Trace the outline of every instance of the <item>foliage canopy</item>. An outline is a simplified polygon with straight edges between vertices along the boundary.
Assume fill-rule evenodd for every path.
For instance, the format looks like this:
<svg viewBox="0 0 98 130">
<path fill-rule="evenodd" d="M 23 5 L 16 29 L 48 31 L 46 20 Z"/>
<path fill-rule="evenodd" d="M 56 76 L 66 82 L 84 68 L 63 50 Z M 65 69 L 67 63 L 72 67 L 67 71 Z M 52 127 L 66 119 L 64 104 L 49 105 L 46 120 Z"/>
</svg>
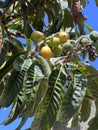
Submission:
<svg viewBox="0 0 98 130">
<path fill-rule="evenodd" d="M 22 118 L 21 122 L 16 130 L 20 130 L 28 118 L 34 116 L 34 121 L 32 121 L 31 130 L 50 130 L 53 126 L 56 121 L 61 122 L 68 120 L 69 125 L 67 126 L 73 127 L 83 121 L 86 121 L 89 117 L 91 110 L 92 99 L 95 103 L 96 107 L 96 113 L 94 118 L 90 122 L 88 130 L 98 130 L 98 104 L 98 70 L 97 70 L 89 64 L 89 61 L 95 61 L 98 57 L 98 32 L 94 31 L 89 25 L 85 24 L 86 17 L 83 15 L 82 11 L 88 4 L 89 0 L 23 0 L 7 0 L 5 1 L 1 0 L 0 3 L 0 108 L 4 108 L 12 105 L 11 111 L 7 119 L 3 123 L 4 125 L 8 125 L 18 118 Z M 53 38 L 57 39 L 60 32 L 66 32 L 68 35 L 67 39 L 65 43 L 60 43 L 57 47 L 52 45 Z M 51 58 L 45 58 L 39 55 L 39 50 L 44 46 L 49 46 L 53 53 Z M 36 43 L 32 38 L 32 32 L 39 31 L 43 36 L 40 42 L 38 38 Z M 84 27 L 88 28 L 89 34 L 86 34 Z M 54 41 L 56 46 L 60 42 Z M 95 0 L 97 7 L 98 3 L 98 0 Z M 25 43 L 22 42 L 21 38 L 25 40 Z M 67 50 L 65 46 L 65 45 L 67 45 Z"/>
</svg>

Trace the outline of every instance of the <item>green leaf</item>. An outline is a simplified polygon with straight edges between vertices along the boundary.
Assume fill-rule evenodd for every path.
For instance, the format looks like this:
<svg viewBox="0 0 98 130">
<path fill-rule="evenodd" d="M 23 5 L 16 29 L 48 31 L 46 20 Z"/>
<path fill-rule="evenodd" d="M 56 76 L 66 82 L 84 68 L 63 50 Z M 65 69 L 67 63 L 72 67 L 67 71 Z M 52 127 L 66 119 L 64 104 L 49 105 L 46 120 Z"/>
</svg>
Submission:
<svg viewBox="0 0 98 130">
<path fill-rule="evenodd" d="M 12 37 L 8 37 L 7 42 L 9 42 L 10 51 L 12 51 L 13 55 L 16 55 L 18 53 L 24 52 L 24 49 L 22 43 L 17 39 Z"/>
<path fill-rule="evenodd" d="M 46 6 L 45 11 L 46 9 L 45 13 L 46 12 L 48 16 L 49 22 L 48 29 L 47 27 L 45 33 L 46 35 L 47 36 L 48 36 L 54 33 L 59 31 L 61 26 L 62 24 L 61 23 L 62 19 L 61 15 L 62 17 L 61 11 L 61 7 L 58 1 L 56 0 L 52 1 L 48 1 L 46 4 Z M 59 29 L 58 27 L 59 25 Z M 58 28 L 59 30 L 57 30 Z"/>
<path fill-rule="evenodd" d="M 4 8 L 8 6 L 12 3 L 13 0 L 7 0 L 4 2 L 0 1 L 0 8 Z"/>
<path fill-rule="evenodd" d="M 45 8 L 45 11 L 48 17 L 48 21 L 50 25 L 53 23 L 54 19 L 54 15 L 52 11 L 53 10 L 51 10 L 47 8 Z"/>
<path fill-rule="evenodd" d="M 10 78 L 8 80 L 3 93 L 2 94 L 0 101 L 0 106 L 6 106 L 6 107 L 10 105 L 12 103 L 16 96 L 19 92 L 21 89 L 22 91 L 23 81 L 24 77 L 26 72 L 31 64 L 32 64 L 32 60 L 29 59 L 29 65 L 28 63 L 28 59 L 25 60 L 24 58 L 24 62 L 23 62 L 21 67 L 20 70 L 21 71 L 18 71 L 14 69 L 11 74 Z M 18 68 L 19 66 L 16 67 Z M 19 65 L 21 64 L 17 64 Z"/>
<path fill-rule="evenodd" d="M 55 25 L 56 27 L 57 21 L 57 17 L 59 13 L 57 14 L 55 14 L 56 12 L 49 8 L 46 8 L 45 11 L 48 17 L 49 24 L 45 31 L 45 35 L 48 36 L 52 34 L 52 32 L 53 34 L 56 28 Z M 55 6 L 55 5 L 54 4 L 54 6 Z M 58 12 L 58 11 L 57 10 L 57 12 Z M 55 12 L 55 13 L 54 14 L 54 12 Z M 56 17 L 55 18 L 55 16 L 56 16 Z"/>
<path fill-rule="evenodd" d="M 37 106 L 43 95 L 42 95 L 40 90 L 40 95 L 37 94 L 39 94 L 39 90 L 43 89 L 41 87 L 40 89 L 40 84 L 41 80 L 45 77 L 44 76 L 42 72 L 41 67 L 37 62 L 34 62 L 30 67 L 28 70 L 24 80 L 24 90 L 23 88 L 25 96 L 26 100 L 25 98 L 26 102 L 25 100 L 26 104 L 26 108 L 23 114 L 26 116 L 31 116 L 31 114 L 33 115 L 35 111 Z M 44 89 L 46 89 L 45 87 L 44 85 Z"/>
<path fill-rule="evenodd" d="M 0 97 L 3 91 L 5 86 L 4 81 L 1 81 L 0 84 Z"/>
<path fill-rule="evenodd" d="M 32 124 L 32 130 L 48 130 L 48 129 L 50 130 L 51 126 L 52 126 L 54 121 L 55 121 L 57 112 L 59 108 L 60 103 L 62 98 L 62 94 L 64 90 L 65 83 L 66 77 L 63 71 L 64 71 L 64 69 L 62 65 L 59 69 L 54 69 L 51 74 L 49 78 L 49 82 L 48 84 L 49 86 L 45 96 L 44 97 L 41 103 L 39 104 L 38 109 L 36 112 L 35 117 L 34 123 L 33 121 Z"/>
<path fill-rule="evenodd" d="M 78 65 L 73 65 L 73 66 L 86 76 L 87 76 L 88 80 L 88 89 L 86 90 L 90 91 L 91 96 L 93 96 L 96 100 L 98 97 L 98 75 L 97 77 L 98 73 L 98 70 L 95 70 L 97 69 L 92 66 L 88 64 L 84 63 L 78 63 Z"/>
<path fill-rule="evenodd" d="M 72 1 L 68 0 L 68 6 L 71 7 L 72 3 Z"/>
<path fill-rule="evenodd" d="M 15 102 L 13 106 L 12 106 L 10 114 L 9 113 L 10 117 L 9 115 L 8 118 L 7 117 L 6 121 L 3 122 L 4 125 L 8 125 L 6 124 L 10 123 L 10 118 L 13 118 L 13 115 L 15 112 L 17 104 L 17 101 L 16 104 Z"/>
<path fill-rule="evenodd" d="M 87 0 L 81 0 L 81 7 L 83 10 L 86 6 L 87 2 Z"/>
<path fill-rule="evenodd" d="M 25 36 L 27 48 L 27 51 L 30 52 L 31 50 L 32 40 L 29 38 L 28 38 Z"/>
<path fill-rule="evenodd" d="M 18 21 L 18 25 L 17 22 L 13 24 L 8 26 L 9 30 L 14 30 L 18 32 L 20 32 L 21 29 L 22 31 L 22 22 L 19 18 L 17 21 Z M 20 21 L 19 22 L 19 20 L 20 20 Z"/>
<path fill-rule="evenodd" d="M 25 97 L 23 91 L 20 91 L 20 92 L 17 96 L 14 102 L 10 112 L 7 118 L 4 122 L 3 124 L 6 125 L 10 124 L 12 122 L 18 117 L 20 116 L 21 112 L 23 112 L 25 107 Z"/>
<path fill-rule="evenodd" d="M 32 60 L 31 59 L 26 57 L 26 55 L 20 55 L 19 58 L 18 56 L 14 62 L 13 68 L 18 71 L 23 71 L 24 69 L 24 71 L 32 64 Z"/>
<path fill-rule="evenodd" d="M 13 56 L 6 62 L 5 66 L 1 69 L 0 70 L 0 82 L 2 80 L 7 73 L 13 69 L 13 63 L 18 56 L 24 53 L 25 54 L 27 52 L 24 52 Z"/>
<path fill-rule="evenodd" d="M 62 104 L 59 111 L 58 116 L 58 120 L 65 121 L 63 120 L 69 119 L 76 113 L 80 106 L 84 98 L 86 92 L 87 82 L 87 78 L 79 72 L 76 72 L 75 70 L 73 77 L 73 82 L 72 84 L 74 85 L 69 86 L 68 90 L 65 94 L 63 99 Z"/>
<path fill-rule="evenodd" d="M 89 128 L 86 130 L 98 130 L 98 112 L 95 117 L 91 120 L 90 120 L 89 124 Z"/>
<path fill-rule="evenodd" d="M 30 66 L 30 67 L 27 72 L 24 78 L 24 82 L 23 85 L 24 85 L 22 89 L 17 96 L 15 100 L 17 101 L 15 101 L 17 104 L 15 108 L 15 104 L 14 104 L 12 109 L 8 117 L 4 123 L 6 125 L 7 125 L 13 121 L 18 117 L 22 117 L 23 119 L 21 123 L 19 125 L 17 129 L 21 128 L 24 123 L 25 123 L 25 118 L 26 120 L 29 116 L 33 116 L 36 109 L 45 91 L 46 88 L 42 86 L 40 86 L 41 78 L 42 80 L 44 76 L 41 70 L 41 66 L 35 62 Z M 19 56 L 18 60 L 20 58 Z M 40 92 L 43 91 L 44 91 L 44 92 Z M 13 110 L 14 107 L 14 112 Z"/>
<path fill-rule="evenodd" d="M 34 113 L 35 113 L 40 101 L 41 101 L 41 99 L 45 96 L 48 86 L 48 81 L 47 80 L 43 78 L 40 82 L 40 85 L 37 92 L 36 93 L 35 98 L 34 96 L 35 100 L 34 98 L 34 103 L 33 107 L 34 105 L 32 115 L 34 115 Z"/>
<path fill-rule="evenodd" d="M 27 120 L 27 117 L 23 117 L 19 125 L 15 130 L 20 130 Z"/>
<path fill-rule="evenodd" d="M 68 122 L 67 127 L 69 128 L 76 127 L 79 123 L 79 115 L 78 111 L 77 111 Z"/>
<path fill-rule="evenodd" d="M 26 19 L 24 22 L 24 34 L 28 37 L 26 38 L 30 38 L 31 34 L 33 31 L 30 25 Z"/>
<path fill-rule="evenodd" d="M 97 7 L 98 5 L 98 0 L 95 0 L 96 4 Z"/>
<path fill-rule="evenodd" d="M 68 1 L 66 0 L 60 0 L 61 8 L 62 10 L 68 8 Z"/>
<path fill-rule="evenodd" d="M 51 73 L 51 69 L 50 65 L 46 59 L 40 56 L 38 56 L 38 60 L 42 67 L 43 72 L 46 77 L 48 78 L 49 77 Z"/>
<path fill-rule="evenodd" d="M 0 41 L 2 38 L 2 32 L 1 23 L 0 26 Z"/>
<path fill-rule="evenodd" d="M 0 55 L 0 67 L 5 61 L 6 63 L 6 56 L 9 49 L 9 45 L 7 41 L 5 40 L 3 41 L 3 45 Z"/>
<path fill-rule="evenodd" d="M 93 75 L 96 75 L 98 72 L 98 70 L 94 67 L 89 64 L 85 63 L 81 62 L 83 63 L 79 62 L 78 62 L 75 64 L 71 63 L 70 65 L 74 68 L 75 68 L 81 72 L 82 73 L 89 78 L 94 79 L 92 80 L 96 80 L 96 83 L 98 81 L 98 77 Z"/>
<path fill-rule="evenodd" d="M 35 113 L 37 108 L 38 108 L 38 106 L 41 100 L 44 96 L 47 90 L 47 81 L 44 80 L 46 79 L 41 79 L 43 80 L 39 81 L 38 86 L 37 85 L 30 89 L 34 92 L 32 92 L 32 96 L 31 97 L 27 99 L 26 105 L 26 109 L 24 111 L 21 115 L 22 116 L 27 116 L 25 117 L 29 116 L 32 117 L 30 116 L 34 116 Z"/>
<path fill-rule="evenodd" d="M 95 99 L 98 99 L 98 83 L 95 82 L 97 81 L 92 80 L 88 80 L 88 90 L 90 91 L 90 95 Z"/>
<path fill-rule="evenodd" d="M 24 77 L 24 73 L 20 73 L 14 70 L 11 74 L 10 78 L 9 78 L 4 90 L 4 91 L 1 96 L 0 101 L 0 107 L 3 106 L 3 107 L 7 107 L 12 103 L 18 92 L 19 92 L 22 87 L 23 79 Z"/>
<path fill-rule="evenodd" d="M 78 16 L 78 25 L 80 32 L 81 35 L 85 34 L 84 33 L 84 17 L 81 11 Z"/>
<path fill-rule="evenodd" d="M 25 83 L 24 84 L 25 90 L 24 90 L 27 97 L 28 98 L 29 97 L 30 98 L 32 94 L 33 97 L 32 93 L 33 89 L 32 91 L 33 87 L 37 87 L 35 86 L 38 85 L 39 81 L 42 79 L 43 79 L 44 76 L 42 72 L 41 67 L 37 62 L 34 62 L 30 67 L 27 72 L 26 76 L 25 77 L 25 82 L 24 80 Z"/>
<path fill-rule="evenodd" d="M 86 98 L 85 97 L 82 103 L 82 106 L 81 107 L 79 117 L 80 115 L 80 121 L 82 122 L 83 120 L 83 122 L 87 121 L 90 115 L 91 111 L 91 101 Z M 85 111 L 85 115 L 84 113 Z"/>
<path fill-rule="evenodd" d="M 64 9 L 64 18 L 63 23 L 64 29 L 68 28 L 69 27 L 73 27 L 73 19 L 71 14 L 69 10 L 68 12 L 67 8 L 65 11 Z"/>
<path fill-rule="evenodd" d="M 84 26 L 88 29 L 89 33 L 93 31 L 93 30 L 89 25 L 85 23 Z"/>
</svg>

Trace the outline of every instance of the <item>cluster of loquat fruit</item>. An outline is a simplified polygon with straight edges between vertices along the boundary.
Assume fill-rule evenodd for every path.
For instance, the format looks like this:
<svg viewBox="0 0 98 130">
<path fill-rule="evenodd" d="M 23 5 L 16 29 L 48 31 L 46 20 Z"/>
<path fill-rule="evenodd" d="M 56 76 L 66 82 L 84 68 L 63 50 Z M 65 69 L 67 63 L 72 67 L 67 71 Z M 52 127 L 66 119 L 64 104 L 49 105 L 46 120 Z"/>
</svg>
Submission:
<svg viewBox="0 0 98 130">
<path fill-rule="evenodd" d="M 43 33 L 39 31 L 34 31 L 31 35 L 32 42 L 33 40 L 35 43 L 38 42 L 43 43 L 39 48 L 39 54 L 45 58 L 50 59 L 48 58 L 60 56 L 62 53 L 63 52 L 65 52 L 71 50 L 73 46 L 72 43 L 71 43 L 67 40 L 69 40 L 69 34 L 67 32 L 63 32 L 63 31 L 57 33 L 57 34 L 47 37 L 45 37 Z"/>
<path fill-rule="evenodd" d="M 96 59 L 98 56 L 98 32 L 97 31 L 93 31 L 87 36 L 89 37 L 84 37 L 84 38 L 80 40 L 80 42 L 82 53 L 88 52 L 86 53 L 88 53 L 88 57 L 90 58 L 87 58 L 91 61 L 97 60 Z"/>
</svg>

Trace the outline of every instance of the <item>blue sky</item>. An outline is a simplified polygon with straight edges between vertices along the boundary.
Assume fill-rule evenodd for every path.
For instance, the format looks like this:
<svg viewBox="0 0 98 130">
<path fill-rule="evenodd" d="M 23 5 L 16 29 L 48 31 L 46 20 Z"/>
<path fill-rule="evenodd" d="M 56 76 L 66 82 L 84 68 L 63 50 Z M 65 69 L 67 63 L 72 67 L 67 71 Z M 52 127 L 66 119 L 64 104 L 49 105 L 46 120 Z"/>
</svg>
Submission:
<svg viewBox="0 0 98 130">
<path fill-rule="evenodd" d="M 86 21 L 84 22 L 90 25 L 94 30 L 98 31 L 98 7 L 96 7 L 95 2 L 95 0 L 91 0 L 90 2 L 86 7 L 83 12 L 85 16 L 86 15 L 88 18 L 89 19 Z M 15 130 L 15 129 L 18 125 L 20 121 L 20 119 L 15 120 L 14 122 L 7 126 L 0 125 L 0 130 Z M 11 105 L 9 108 L 5 109 L 1 109 L 0 112 L 0 123 L 2 123 L 7 117 L 10 111 Z M 31 118 L 29 118 L 29 119 L 22 129 L 20 130 L 24 130 L 30 126 Z M 98 69 L 98 60 L 97 59 L 94 63 L 92 62 L 90 63 Z"/>
<path fill-rule="evenodd" d="M 86 23 L 92 27 L 92 29 L 98 31 L 98 7 L 96 5 L 95 0 L 90 0 L 90 2 L 83 11 L 84 15 L 86 15 L 88 18 L 89 19 L 84 22 Z M 96 61 L 92 62 L 89 63 L 94 66 L 94 68 L 95 66 L 97 70 L 98 68 L 98 58 Z"/>
</svg>

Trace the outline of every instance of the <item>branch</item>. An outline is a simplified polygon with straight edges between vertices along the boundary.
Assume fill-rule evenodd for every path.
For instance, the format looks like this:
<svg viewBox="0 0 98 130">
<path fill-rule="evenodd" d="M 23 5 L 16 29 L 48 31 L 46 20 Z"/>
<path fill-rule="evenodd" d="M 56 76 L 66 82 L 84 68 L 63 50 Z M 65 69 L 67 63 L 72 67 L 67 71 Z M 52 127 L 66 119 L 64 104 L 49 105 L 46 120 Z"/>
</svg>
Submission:
<svg viewBox="0 0 98 130">
<path fill-rule="evenodd" d="M 27 57 L 32 59 L 33 56 L 38 49 L 38 46 L 36 46 L 29 52 Z"/>
</svg>

